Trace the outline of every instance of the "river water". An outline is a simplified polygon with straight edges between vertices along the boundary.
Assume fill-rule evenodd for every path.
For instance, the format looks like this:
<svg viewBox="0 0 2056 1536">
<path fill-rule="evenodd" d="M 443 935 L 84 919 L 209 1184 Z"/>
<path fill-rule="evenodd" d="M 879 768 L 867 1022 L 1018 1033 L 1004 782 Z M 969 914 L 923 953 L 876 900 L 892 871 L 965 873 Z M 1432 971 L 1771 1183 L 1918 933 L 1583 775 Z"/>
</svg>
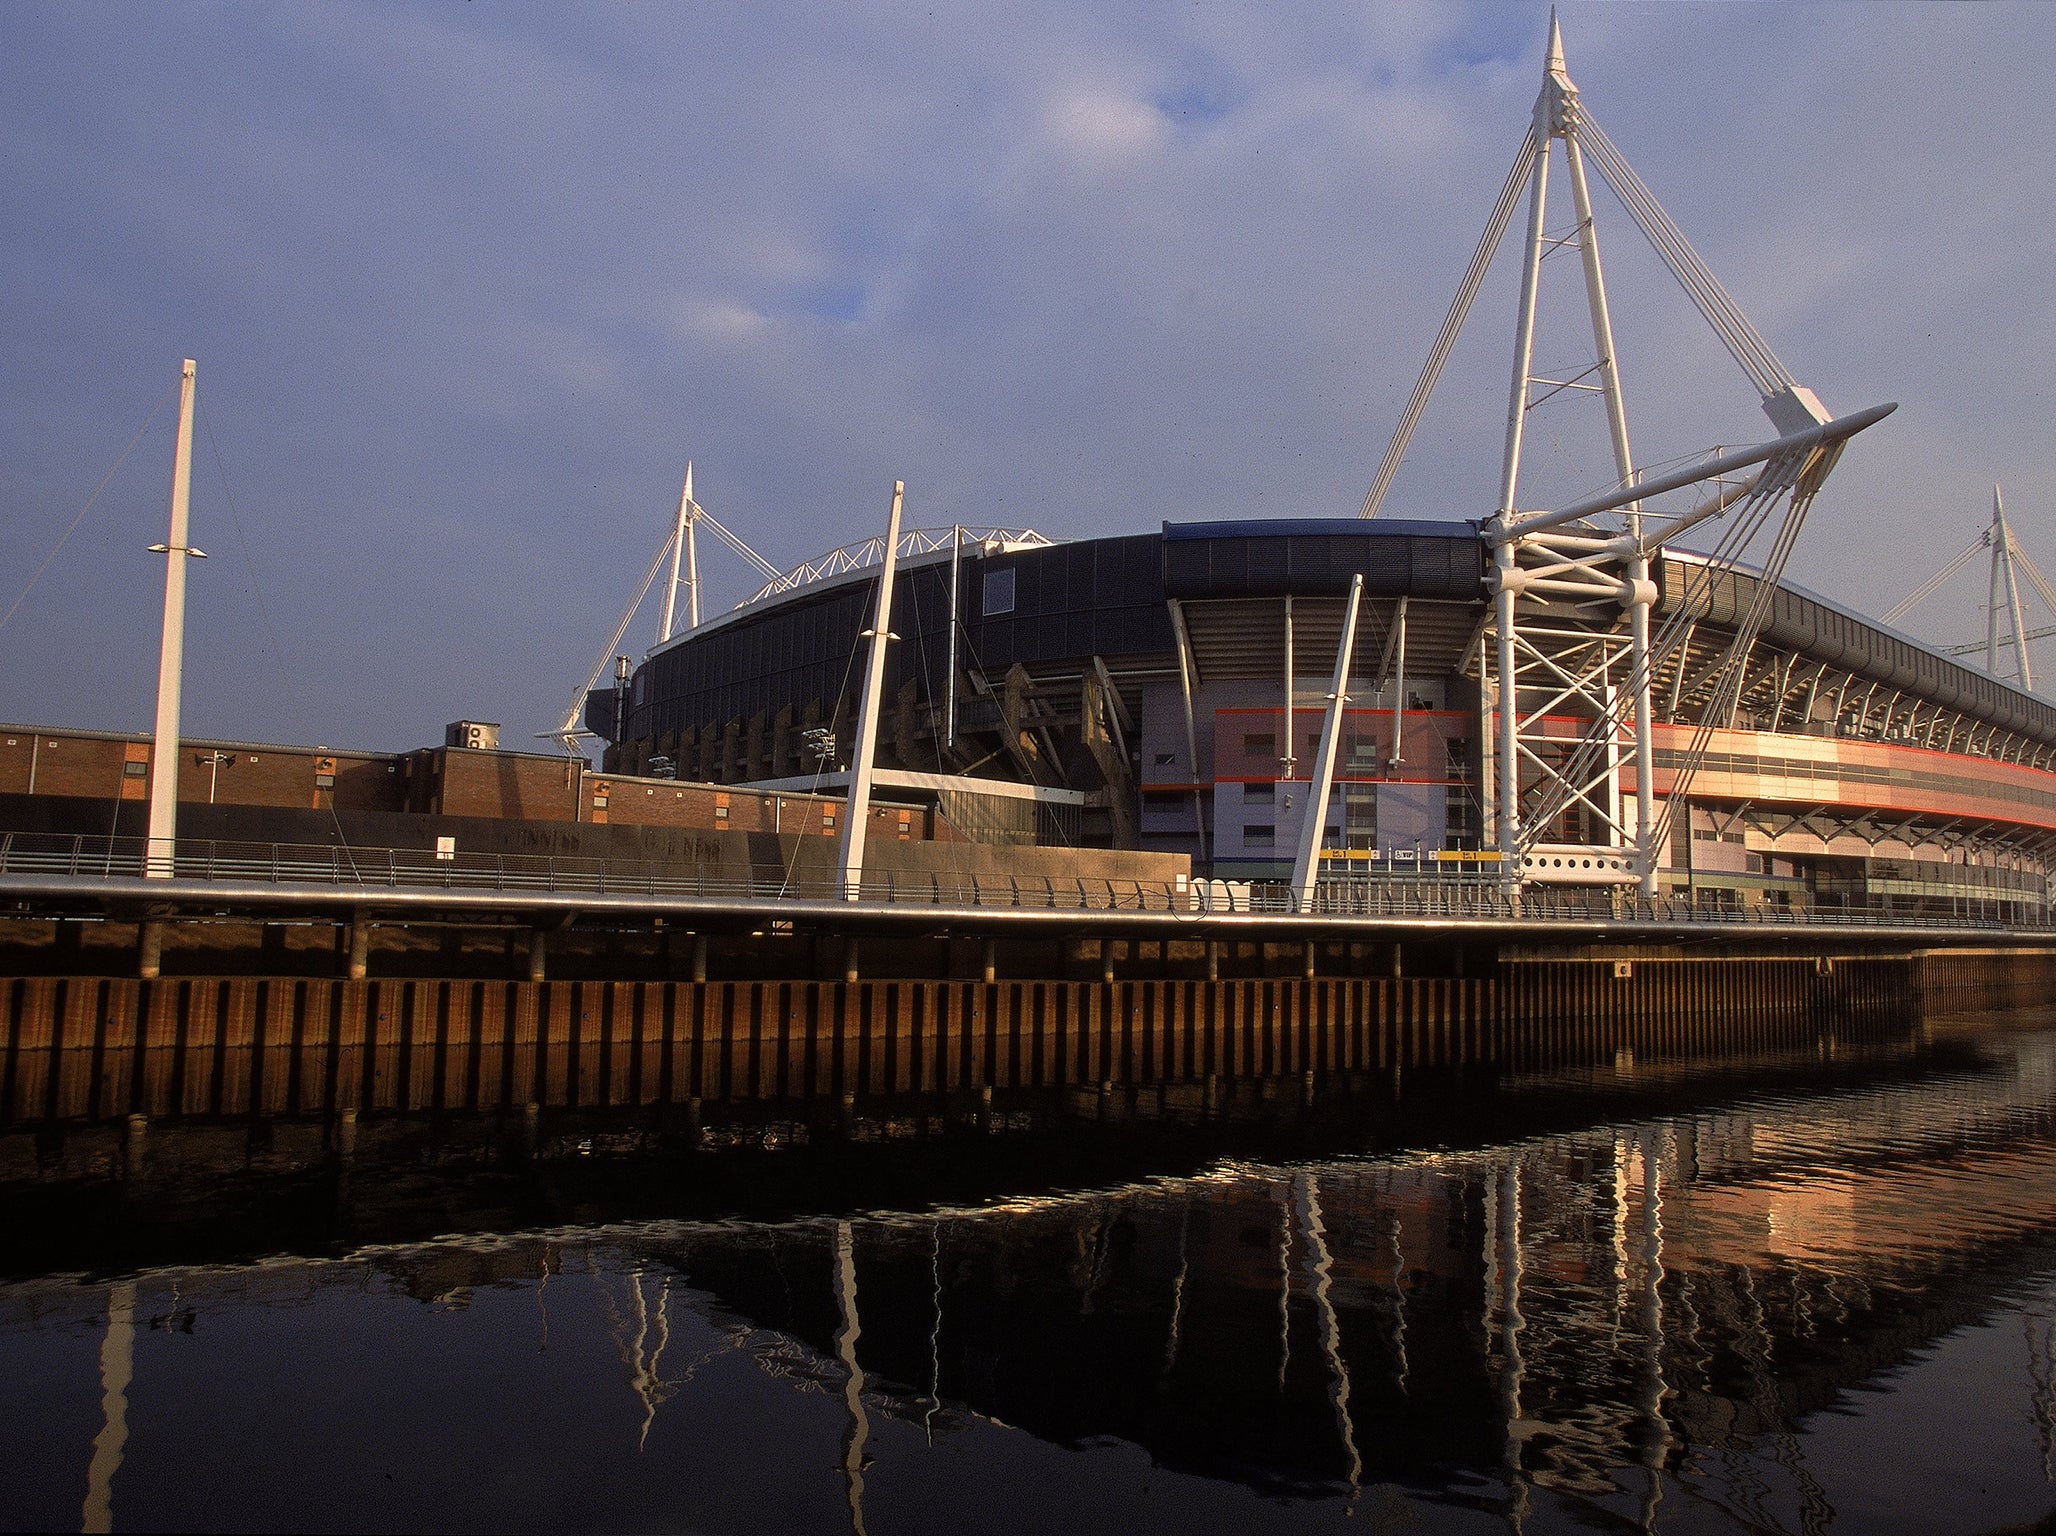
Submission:
<svg viewBox="0 0 2056 1536">
<path fill-rule="evenodd" d="M 61 1127 L 14 1126 L 0 1158 L 0 1526 L 38 1529 L 863 1531 L 1338 1531 L 2001 1532 L 2051 1518 L 2056 1488 L 2056 1018 L 2014 1017 L 1816 1037 L 1797 1048 L 1642 1061 L 1629 1054 L 1546 1072 L 1312 1074 L 1173 1087 L 1025 1089 L 988 1098 L 762 1108 L 738 1119 L 650 1110 L 370 1118 L 347 1126 L 200 1119 L 105 1132 L 121 1157 L 80 1162 Z"/>
</svg>

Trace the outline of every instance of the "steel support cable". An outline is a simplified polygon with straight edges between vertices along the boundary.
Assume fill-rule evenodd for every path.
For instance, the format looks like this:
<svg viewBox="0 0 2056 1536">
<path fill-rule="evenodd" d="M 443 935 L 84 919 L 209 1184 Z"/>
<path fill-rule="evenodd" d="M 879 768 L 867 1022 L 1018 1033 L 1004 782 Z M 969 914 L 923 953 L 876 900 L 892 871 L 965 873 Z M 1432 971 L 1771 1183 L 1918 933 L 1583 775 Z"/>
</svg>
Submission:
<svg viewBox="0 0 2056 1536">
<path fill-rule="evenodd" d="M 702 522 L 711 529 L 738 554 L 757 569 L 759 573 L 775 580 L 780 578 L 785 574 L 762 556 L 745 541 L 694 501 L 693 508 L 696 521 Z"/>
<path fill-rule="evenodd" d="M 2016 543 L 2012 543 L 2011 553 L 2016 566 L 2027 575 L 2031 584 L 2047 606 L 2056 612 L 2056 592 L 2031 559 Z"/>
<path fill-rule="evenodd" d="M 1662 259 L 1762 395 L 1774 395 L 1790 375 L 1748 324 L 1728 296 L 1645 188 L 1626 181 L 1632 174 L 1624 161 L 1612 160 L 1595 148 L 1594 161 Z"/>
<path fill-rule="evenodd" d="M 1651 848 L 1660 846 L 1671 830 L 1677 805 L 1686 799 L 1715 729 L 1729 728 L 1726 724 L 1716 725 L 1739 699 L 1739 681 L 1746 656 L 1770 611 L 1782 572 L 1816 493 L 1795 484 L 1787 514 L 1747 612 L 1725 659 L 1728 673 L 1721 689 L 1703 712 L 1690 741 L 1675 770 L 1673 786 L 1652 828 Z"/>
<path fill-rule="evenodd" d="M 1700 600 L 1720 572 L 1731 568 L 1761 527 L 1769 505 L 1785 482 L 1784 476 L 1767 472 L 1759 481 L 1759 487 L 1741 506 L 1741 514 L 1733 521 L 1706 565 L 1697 568 L 1680 602 L 1653 637 L 1649 649 L 1649 675 L 1653 679 L 1668 662 L 1682 634 L 1688 634 Z M 1546 792 L 1534 824 L 1545 825 L 1563 812 L 1572 799 L 1581 797 L 1566 786 L 1591 772 L 1598 753 L 1629 715 L 1639 688 L 1638 680 L 1631 677 L 1629 689 L 1618 693 L 1601 718 L 1604 730 L 1584 738 L 1561 773 L 1553 791 Z M 1601 644 L 1609 637 L 1594 636 Z"/>
<path fill-rule="evenodd" d="M 1690 244 L 1655 197 L 1589 113 L 1581 113 L 1578 132 L 1608 182 L 1645 235 L 1764 396 L 1796 386 L 1795 379 Z"/>
<path fill-rule="evenodd" d="M 115 459 L 45 558 L 28 580 L 4 615 L 0 615 L 0 629 L 14 617 L 33 588 L 48 569 L 122 465 L 134 450 L 174 392 L 180 387 L 175 380 L 160 397 L 145 420 Z"/>
<path fill-rule="evenodd" d="M 582 687 L 575 693 L 568 712 L 558 734 L 568 734 L 576 729 L 586 699 L 614 657 L 623 637 L 645 598 L 670 552 L 676 533 L 667 533 L 654 556 L 636 593 L 624 612 L 606 647 Z"/>
<path fill-rule="evenodd" d="M 1681 645 L 1680 637 L 1689 634 L 1701 601 L 1719 577 L 1734 569 L 1742 552 L 1754 541 L 1778 496 L 1789 485 L 1798 461 L 1796 457 L 1767 467 L 1756 488 L 1740 505 L 1740 511 L 1705 564 L 1697 567 L 1677 605 L 1659 628 L 1648 648 L 1647 670 L 1652 683 Z M 1606 749 L 1630 715 L 1640 687 L 1640 675 L 1631 675 L 1627 688 L 1620 690 L 1595 722 L 1598 728 L 1581 740 L 1566 763 L 1553 771 L 1555 783 L 1547 786 L 1529 824 L 1539 829 L 1550 824 L 1576 800 L 1589 800 L 1589 794 L 1578 786 L 1594 772 L 1599 754 Z M 1594 636 L 1599 643 L 1618 637 Z"/>
<path fill-rule="evenodd" d="M 1631 215 L 1762 393 L 1768 395 L 1795 382 L 1763 338 L 1755 330 L 1652 193 L 1596 123 L 1586 117 L 1580 130 L 1589 129 L 1595 161 Z"/>
<path fill-rule="evenodd" d="M 1366 519 L 1375 517 L 1442 370 L 1533 171 L 1538 139 L 1531 125 L 1506 180 L 1408 402 L 1358 515 Z"/>
<path fill-rule="evenodd" d="M 1895 623 L 1932 594 L 1983 549 L 1987 547 L 1985 532 L 1981 530 L 1978 536 L 1940 570 L 1930 577 L 1899 603 L 1882 616 L 1881 622 L 1887 624 Z"/>
</svg>

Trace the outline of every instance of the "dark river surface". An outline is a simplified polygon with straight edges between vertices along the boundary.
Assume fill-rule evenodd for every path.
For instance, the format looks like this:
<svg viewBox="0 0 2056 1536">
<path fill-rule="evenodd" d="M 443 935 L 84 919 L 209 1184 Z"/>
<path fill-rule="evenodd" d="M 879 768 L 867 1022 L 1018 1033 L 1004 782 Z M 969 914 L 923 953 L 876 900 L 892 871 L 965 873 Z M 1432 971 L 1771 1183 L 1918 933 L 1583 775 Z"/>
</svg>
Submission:
<svg viewBox="0 0 2056 1536">
<path fill-rule="evenodd" d="M 1818 1036 L 1802 1048 L 1695 1059 L 1613 1059 L 1543 1072 L 1340 1073 L 1139 1088 L 1028 1088 L 970 1099 L 581 1111 L 12 1127 L 0 1145 L 0 1526 L 49 1529 L 862 1531 L 1349 1531 L 1990 1532 L 2038 1526 L 2056 1503 L 2056 1014 Z"/>
</svg>

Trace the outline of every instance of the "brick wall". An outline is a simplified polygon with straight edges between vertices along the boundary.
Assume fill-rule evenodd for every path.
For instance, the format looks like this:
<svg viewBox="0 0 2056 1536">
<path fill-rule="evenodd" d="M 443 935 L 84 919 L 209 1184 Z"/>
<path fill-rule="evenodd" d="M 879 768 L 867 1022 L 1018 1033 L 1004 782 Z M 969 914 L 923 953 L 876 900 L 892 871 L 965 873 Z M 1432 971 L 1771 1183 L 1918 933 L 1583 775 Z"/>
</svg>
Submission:
<svg viewBox="0 0 2056 1536">
<path fill-rule="evenodd" d="M 430 814 L 548 822 L 581 820 L 582 781 L 586 776 L 582 758 L 437 747 L 418 750 L 408 756 L 412 779 L 406 808 Z"/>
<path fill-rule="evenodd" d="M 177 757 L 179 802 L 293 808 L 349 808 L 399 810 L 406 807 L 406 761 L 393 755 L 259 744 L 184 740 Z M 107 733 L 34 731 L 0 728 L 0 793 L 146 801 L 149 796 L 151 743 L 147 733 L 123 737 Z"/>
<path fill-rule="evenodd" d="M 590 775 L 584 784 L 585 820 L 597 823 L 713 831 L 763 832 L 833 836 L 840 834 L 844 803 L 841 798 L 755 790 L 663 780 L 626 779 L 611 775 Z M 873 805 L 869 838 L 960 841 L 957 832 L 926 806 Z"/>
<path fill-rule="evenodd" d="M 579 758 L 436 746 L 401 754 L 334 751 L 322 748 L 187 740 L 179 753 L 179 802 L 289 810 L 370 811 L 545 824 L 584 823 L 665 829 L 835 836 L 841 832 L 842 798 L 593 774 Z M 0 728 L 0 795 L 32 795 L 37 799 L 147 801 L 149 791 L 149 735 Z M 932 806 L 873 805 L 870 840 L 957 841 L 964 839 Z"/>
</svg>

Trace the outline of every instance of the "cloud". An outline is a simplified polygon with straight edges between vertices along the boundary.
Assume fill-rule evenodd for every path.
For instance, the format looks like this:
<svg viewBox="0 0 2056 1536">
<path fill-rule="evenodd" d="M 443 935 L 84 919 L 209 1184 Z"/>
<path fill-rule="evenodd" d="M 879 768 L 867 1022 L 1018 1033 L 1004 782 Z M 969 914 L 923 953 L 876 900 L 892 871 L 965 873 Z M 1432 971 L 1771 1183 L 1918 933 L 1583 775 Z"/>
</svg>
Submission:
<svg viewBox="0 0 2056 1536">
<path fill-rule="evenodd" d="M 891 478 L 906 478 L 917 518 L 1037 522 L 1057 536 L 1154 527 L 1162 518 L 1353 512 L 1527 122 L 1548 11 L 1541 6 L 973 6 L 649 8 L 17 5 L 0 71 L 0 245 L 15 300 L 0 315 L 0 567 L 32 569 L 186 356 L 195 356 L 277 641 L 266 638 L 248 574 L 196 583 L 194 728 L 405 747 L 467 713 L 543 730 L 586 669 L 664 529 L 688 455 L 704 501 L 781 565 L 873 531 Z M 1883 609 L 1959 517 L 1968 535 L 2001 477 L 2030 548 L 2056 548 L 2056 474 L 2042 452 L 2056 352 L 2056 136 L 2043 120 L 2056 16 L 2035 5 L 1965 8 L 1570 6 L 1569 63 L 1588 104 L 1789 364 L 1840 407 L 1898 397 L 1903 411 L 1846 455 L 1799 556 L 1808 584 Z M 162 423 L 0 641 L 0 715 L 128 727 L 146 717 L 158 569 L 137 551 L 162 533 Z M 1617 207 L 1599 198 L 1636 449 L 1651 460 L 1763 433 L 1753 395 Z M 1501 257 L 1388 503 L 1396 514 L 1477 515 L 1493 495 L 1511 333 L 1512 262 Z M 1590 485 L 1604 437 L 1569 404 L 1537 432 L 1537 484 Z M 1590 349 L 1575 306 L 1544 322 L 1552 358 Z M 229 507 L 204 456 L 195 517 L 220 527 Z M 740 597 L 748 575 L 709 566 Z"/>
</svg>

